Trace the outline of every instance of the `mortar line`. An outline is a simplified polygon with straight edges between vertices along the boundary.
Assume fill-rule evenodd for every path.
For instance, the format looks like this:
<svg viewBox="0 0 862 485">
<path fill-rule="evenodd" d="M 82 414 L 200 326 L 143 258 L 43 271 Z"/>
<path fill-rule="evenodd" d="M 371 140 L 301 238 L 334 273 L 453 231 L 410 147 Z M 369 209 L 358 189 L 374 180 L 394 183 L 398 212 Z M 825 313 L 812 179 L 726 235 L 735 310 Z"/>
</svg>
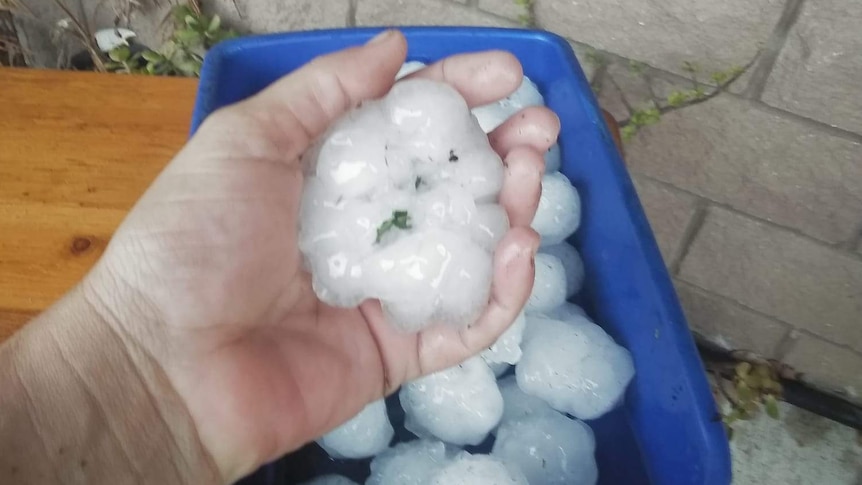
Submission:
<svg viewBox="0 0 862 485">
<path fill-rule="evenodd" d="M 704 198 L 698 198 L 696 204 L 695 211 L 692 216 L 684 231 L 674 257 L 668 267 L 669 272 L 674 276 L 678 275 L 682 262 L 688 254 L 693 242 L 703 226 L 708 214 L 709 204 Z"/>
<path fill-rule="evenodd" d="M 827 124 L 817 120 L 772 106 L 760 100 L 746 100 L 751 104 L 763 110 L 779 116 L 800 122 L 818 129 L 828 134 L 858 143 L 862 143 L 862 134 L 857 133 L 841 128 Z"/>
<path fill-rule="evenodd" d="M 752 73 L 747 86 L 742 95 L 748 99 L 759 100 L 762 95 L 775 64 L 786 41 L 790 30 L 798 19 L 804 0 L 788 0 L 780 18 L 769 37 L 763 50 L 761 58 Z"/>
<path fill-rule="evenodd" d="M 862 261 L 862 254 L 852 251 L 848 251 L 842 248 L 843 242 L 832 243 L 815 237 L 803 232 L 798 229 L 782 225 L 759 216 L 745 212 L 725 202 L 718 201 L 684 188 L 679 187 L 669 182 L 660 179 L 647 173 L 634 169 L 629 166 L 628 169 L 630 173 L 639 177 L 656 183 L 664 187 L 669 188 L 684 194 L 707 201 L 711 206 L 741 215 L 758 223 L 787 232 L 823 247 L 830 249 L 855 260 Z"/>
<path fill-rule="evenodd" d="M 808 329 L 789 323 L 775 315 L 771 315 L 732 298 L 701 286 L 697 284 L 681 278 L 677 278 L 677 281 L 708 294 L 723 303 L 729 304 L 762 318 L 767 319 L 787 330 L 788 334 L 784 336 L 791 338 L 791 333 L 795 332 L 808 335 L 810 337 L 819 339 L 860 356 L 862 356 L 862 352 L 844 343 L 835 341 L 828 337 L 815 333 Z M 780 340 L 779 345 L 783 344 Z"/>
<path fill-rule="evenodd" d="M 788 354 L 797 346 L 798 339 L 794 334 L 799 332 L 796 328 L 791 327 L 791 328 L 785 330 L 785 333 L 775 346 L 773 350 L 773 358 L 783 362 Z"/>
<path fill-rule="evenodd" d="M 346 16 L 346 20 L 345 22 L 347 27 L 356 27 L 356 17 L 358 2 L 360 0 L 348 0 L 348 7 Z"/>
</svg>

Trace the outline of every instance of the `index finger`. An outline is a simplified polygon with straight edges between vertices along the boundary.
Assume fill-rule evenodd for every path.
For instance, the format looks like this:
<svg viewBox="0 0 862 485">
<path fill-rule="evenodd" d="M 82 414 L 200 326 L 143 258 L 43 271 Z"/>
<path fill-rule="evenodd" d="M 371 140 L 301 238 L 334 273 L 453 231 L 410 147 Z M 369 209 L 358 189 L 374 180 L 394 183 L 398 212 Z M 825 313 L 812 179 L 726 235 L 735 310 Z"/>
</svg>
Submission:
<svg viewBox="0 0 862 485">
<path fill-rule="evenodd" d="M 471 108 L 497 101 L 513 93 L 521 84 L 523 77 L 523 69 L 517 58 L 509 52 L 503 51 L 487 51 L 483 52 L 454 55 L 441 60 L 405 77 L 404 79 L 421 78 L 445 82 L 454 87 L 462 96 Z"/>
</svg>

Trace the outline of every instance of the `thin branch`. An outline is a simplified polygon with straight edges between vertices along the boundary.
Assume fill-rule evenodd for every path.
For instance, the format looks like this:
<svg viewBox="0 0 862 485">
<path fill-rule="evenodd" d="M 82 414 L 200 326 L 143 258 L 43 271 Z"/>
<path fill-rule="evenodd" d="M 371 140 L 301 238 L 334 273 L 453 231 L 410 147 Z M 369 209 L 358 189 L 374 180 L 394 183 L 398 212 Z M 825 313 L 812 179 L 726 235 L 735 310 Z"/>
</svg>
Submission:
<svg viewBox="0 0 862 485">
<path fill-rule="evenodd" d="M 715 89 L 704 95 L 685 102 L 675 106 L 666 105 L 657 107 L 659 114 L 663 115 L 672 112 L 687 108 L 699 104 L 703 103 L 727 91 L 727 88 L 737 80 L 752 67 L 759 57 L 759 51 L 746 65 L 723 83 L 719 84 Z M 626 127 L 630 122 L 630 118 L 619 123 L 620 127 Z M 696 80 L 692 80 L 695 84 L 695 89 L 701 85 Z"/>
<path fill-rule="evenodd" d="M 89 30 L 83 26 L 79 20 L 69 9 L 62 0 L 53 0 L 56 5 L 61 9 L 74 25 L 78 34 L 79 40 L 83 43 L 91 58 L 97 71 L 102 72 L 106 72 L 106 68 L 97 48 L 94 45 L 94 41 L 92 35 L 88 34 Z"/>
</svg>

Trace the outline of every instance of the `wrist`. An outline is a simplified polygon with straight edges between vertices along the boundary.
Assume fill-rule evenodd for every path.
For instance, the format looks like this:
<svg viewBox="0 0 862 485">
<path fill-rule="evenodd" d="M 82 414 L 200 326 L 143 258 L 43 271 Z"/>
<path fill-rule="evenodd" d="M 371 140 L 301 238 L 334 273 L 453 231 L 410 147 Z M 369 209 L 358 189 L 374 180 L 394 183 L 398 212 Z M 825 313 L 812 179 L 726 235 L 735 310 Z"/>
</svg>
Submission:
<svg viewBox="0 0 862 485">
<path fill-rule="evenodd" d="M 121 483 L 142 481 L 164 483 L 212 483 L 221 481 L 212 462 L 200 442 L 192 419 L 158 363 L 118 327 L 92 297 L 90 283 L 84 282 L 0 348 L 0 386 L 5 390 L 0 399 L 0 413 L 13 419 L 0 420 L 0 435 L 15 436 L 15 440 L 0 440 L 0 463 L 0 474 L 14 473 L 25 482 L 41 473 L 51 482 L 62 476 L 63 481 L 86 483 Z"/>
</svg>

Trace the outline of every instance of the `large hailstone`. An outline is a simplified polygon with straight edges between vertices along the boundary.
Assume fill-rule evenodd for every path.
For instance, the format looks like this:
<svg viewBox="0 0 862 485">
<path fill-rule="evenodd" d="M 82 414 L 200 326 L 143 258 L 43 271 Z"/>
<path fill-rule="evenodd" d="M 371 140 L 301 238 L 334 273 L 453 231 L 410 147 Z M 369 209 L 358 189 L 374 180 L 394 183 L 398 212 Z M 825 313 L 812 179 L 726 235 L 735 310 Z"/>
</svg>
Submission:
<svg viewBox="0 0 862 485">
<path fill-rule="evenodd" d="M 349 420 L 320 438 L 316 441 L 331 457 L 339 459 L 357 459 L 373 456 L 387 448 L 394 434 L 394 430 L 389 420 L 384 399 L 380 399 L 365 406 L 359 413 Z"/>
<path fill-rule="evenodd" d="M 473 455 L 467 452 L 462 452 L 435 474 L 429 481 L 429 485 L 530 485 L 521 471 L 496 457 L 485 455 Z"/>
<path fill-rule="evenodd" d="M 497 438 L 493 446 L 492 455 L 520 470 L 531 484 L 554 485 L 591 485 L 596 483 L 598 475 L 594 454 L 595 450 L 595 440 L 592 430 L 584 423 L 554 412 L 535 414 L 519 419 L 504 421 L 497 432 Z"/>
<path fill-rule="evenodd" d="M 492 364 L 515 364 L 520 360 L 522 353 L 520 346 L 524 329 L 526 324 L 525 314 L 522 312 L 503 334 L 488 348 L 479 355 L 492 367 L 492 370 L 496 375 L 500 368 Z"/>
<path fill-rule="evenodd" d="M 578 251 L 570 244 L 564 242 L 559 244 L 544 246 L 540 248 L 540 253 L 553 255 L 560 259 L 565 272 L 566 288 L 566 298 L 572 297 L 582 289 L 585 276 L 584 265 L 583 261 Z"/>
<path fill-rule="evenodd" d="M 564 322 L 538 316 L 528 317 L 522 344 L 523 355 L 516 368 L 517 381 L 520 388 L 527 393 L 545 400 L 552 407 L 561 412 L 568 413 L 579 419 L 588 420 L 597 418 L 614 408 L 622 399 L 626 387 L 634 375 L 633 362 L 628 351 L 615 343 L 611 337 L 598 326 L 583 317 L 574 317 Z"/>
<path fill-rule="evenodd" d="M 379 454 L 371 461 L 370 468 L 371 474 L 365 485 L 426 485 L 432 476 L 450 460 L 444 443 L 438 441 L 421 439 L 399 444 Z"/>
<path fill-rule="evenodd" d="M 509 228 L 506 212 L 496 201 L 503 182 L 503 165 L 459 94 L 445 83 L 418 79 L 398 82 L 383 100 L 364 103 L 335 124 L 302 159 L 305 180 L 300 217 L 299 246 L 311 275 L 314 291 L 321 300 L 333 306 L 353 307 L 366 299 L 379 299 L 390 322 L 400 329 L 414 332 L 437 320 L 461 326 L 474 321 L 488 303 L 492 274 L 492 255 L 497 243 Z"/>
<path fill-rule="evenodd" d="M 542 238 L 542 247 L 558 244 L 562 242 L 577 230 L 580 224 L 581 212 L 581 204 L 579 194 L 566 176 L 558 172 L 546 173 L 542 180 L 542 191 L 539 204 L 531 226 Z"/>
<path fill-rule="evenodd" d="M 476 445 L 482 442 L 499 421 L 503 411 L 503 401 L 493 373 L 481 357 L 475 356 L 454 367 L 420 378 L 402 386 L 399 396 L 401 404 L 405 412 L 405 428 L 421 438 L 436 438 L 455 445 Z"/>
</svg>

